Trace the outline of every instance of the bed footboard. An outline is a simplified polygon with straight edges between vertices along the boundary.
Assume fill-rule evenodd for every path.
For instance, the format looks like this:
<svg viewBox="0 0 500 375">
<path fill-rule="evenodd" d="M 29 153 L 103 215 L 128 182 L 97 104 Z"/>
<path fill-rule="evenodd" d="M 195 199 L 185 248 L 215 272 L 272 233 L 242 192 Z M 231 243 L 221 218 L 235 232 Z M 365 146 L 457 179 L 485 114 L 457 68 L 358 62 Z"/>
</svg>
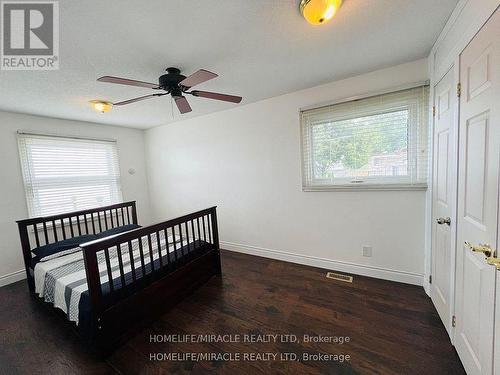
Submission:
<svg viewBox="0 0 500 375">
<path fill-rule="evenodd" d="M 153 319 L 213 276 L 221 272 L 216 206 L 164 222 L 124 233 L 117 236 L 82 244 L 91 310 L 92 341 L 102 350 L 108 351 L 130 328 L 146 321 Z"/>
</svg>

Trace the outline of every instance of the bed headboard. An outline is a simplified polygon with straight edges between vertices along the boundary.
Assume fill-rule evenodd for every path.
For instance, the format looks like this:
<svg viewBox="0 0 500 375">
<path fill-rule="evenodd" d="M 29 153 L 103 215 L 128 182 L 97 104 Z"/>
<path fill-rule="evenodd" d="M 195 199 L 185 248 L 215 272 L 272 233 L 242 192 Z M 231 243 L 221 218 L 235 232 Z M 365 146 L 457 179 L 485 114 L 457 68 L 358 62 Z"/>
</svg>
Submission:
<svg viewBox="0 0 500 375">
<path fill-rule="evenodd" d="M 31 218 L 17 221 L 19 230 L 24 260 L 29 279 L 29 272 L 32 256 L 31 250 L 37 247 L 86 234 L 97 234 L 106 230 L 125 225 L 138 223 L 136 205 L 136 201 L 131 201 L 122 203 L 85 210 L 71 212 L 43 217 Z"/>
</svg>

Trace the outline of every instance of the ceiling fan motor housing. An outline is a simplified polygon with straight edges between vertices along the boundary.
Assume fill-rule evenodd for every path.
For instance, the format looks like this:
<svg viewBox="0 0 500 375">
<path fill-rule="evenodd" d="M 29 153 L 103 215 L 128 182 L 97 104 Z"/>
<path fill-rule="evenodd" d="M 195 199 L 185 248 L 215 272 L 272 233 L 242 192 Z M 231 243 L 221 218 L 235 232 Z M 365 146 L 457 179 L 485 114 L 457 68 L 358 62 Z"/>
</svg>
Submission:
<svg viewBox="0 0 500 375">
<path fill-rule="evenodd" d="M 173 96 L 177 96 L 174 93 L 180 96 L 182 92 L 178 84 L 187 77 L 181 74 L 180 73 L 180 69 L 171 67 L 166 69 L 167 73 L 159 77 L 159 86 L 163 89 L 172 93 Z"/>
</svg>

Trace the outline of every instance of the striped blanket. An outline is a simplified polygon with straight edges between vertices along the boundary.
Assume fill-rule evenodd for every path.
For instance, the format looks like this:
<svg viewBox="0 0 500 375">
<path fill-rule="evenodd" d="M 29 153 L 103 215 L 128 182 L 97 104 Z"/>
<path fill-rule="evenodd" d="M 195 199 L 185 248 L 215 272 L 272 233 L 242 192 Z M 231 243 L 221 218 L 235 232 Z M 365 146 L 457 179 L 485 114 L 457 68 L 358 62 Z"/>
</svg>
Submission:
<svg viewBox="0 0 500 375">
<path fill-rule="evenodd" d="M 34 270 L 35 288 L 36 293 L 46 301 L 65 312 L 69 320 L 79 324 L 79 306 L 82 294 L 88 292 L 82 249 L 78 247 L 69 251 L 65 251 L 63 255 L 37 263 Z M 151 236 L 151 250 L 148 242 L 144 239 L 142 243 L 145 266 L 151 262 L 150 250 L 153 256 L 153 262 L 159 258 L 158 247 L 156 236 Z M 115 281 L 120 278 L 120 272 L 116 247 L 109 250 L 110 262 L 112 270 L 112 277 Z M 102 284 L 109 282 L 104 253 L 100 252 L 97 256 L 100 275 Z M 126 244 L 122 244 L 121 250 L 124 273 L 129 273 L 131 269 L 131 258 Z M 141 268 L 141 261 L 138 240 L 133 240 L 132 245 L 132 257 L 135 269 Z M 163 258 L 167 254 L 165 236 L 160 232 L 160 247 Z M 174 240 L 173 236 L 168 236 L 168 254 L 174 252 Z M 180 248 L 181 238 L 175 235 L 175 247 Z M 190 241 L 183 240 L 184 246 Z"/>
</svg>

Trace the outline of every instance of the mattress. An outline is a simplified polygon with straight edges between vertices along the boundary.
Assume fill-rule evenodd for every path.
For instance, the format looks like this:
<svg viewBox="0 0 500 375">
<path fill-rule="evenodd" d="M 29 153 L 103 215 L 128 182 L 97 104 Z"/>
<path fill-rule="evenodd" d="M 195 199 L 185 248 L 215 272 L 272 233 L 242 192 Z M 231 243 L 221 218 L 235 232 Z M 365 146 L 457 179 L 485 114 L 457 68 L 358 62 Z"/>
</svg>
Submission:
<svg viewBox="0 0 500 375">
<path fill-rule="evenodd" d="M 66 314 L 68 319 L 78 325 L 89 320 L 88 314 L 90 310 L 87 281 L 82 249 L 77 247 L 71 251 L 65 251 L 63 255 L 36 264 L 34 270 L 35 292 L 48 303 L 61 310 Z M 209 247 L 206 242 L 184 238 L 168 236 L 168 243 L 161 232 L 158 243 L 156 236 L 151 235 L 151 249 L 146 238 L 142 239 L 145 275 L 151 274 L 151 265 L 155 270 L 160 267 L 158 247 L 161 251 L 163 264 L 172 264 L 179 260 L 185 260 L 201 251 L 207 251 Z M 113 285 L 115 290 L 132 283 L 131 259 L 127 244 L 122 244 L 121 250 L 123 267 L 125 278 L 125 285 L 122 285 L 116 246 L 109 250 L 110 262 L 112 270 Z M 109 292 L 109 281 L 104 253 L 100 252 L 97 256 L 103 295 Z M 132 240 L 132 257 L 134 265 L 136 279 L 143 278 L 142 266 L 138 240 Z M 150 253 L 153 259 L 152 265 Z"/>
</svg>

